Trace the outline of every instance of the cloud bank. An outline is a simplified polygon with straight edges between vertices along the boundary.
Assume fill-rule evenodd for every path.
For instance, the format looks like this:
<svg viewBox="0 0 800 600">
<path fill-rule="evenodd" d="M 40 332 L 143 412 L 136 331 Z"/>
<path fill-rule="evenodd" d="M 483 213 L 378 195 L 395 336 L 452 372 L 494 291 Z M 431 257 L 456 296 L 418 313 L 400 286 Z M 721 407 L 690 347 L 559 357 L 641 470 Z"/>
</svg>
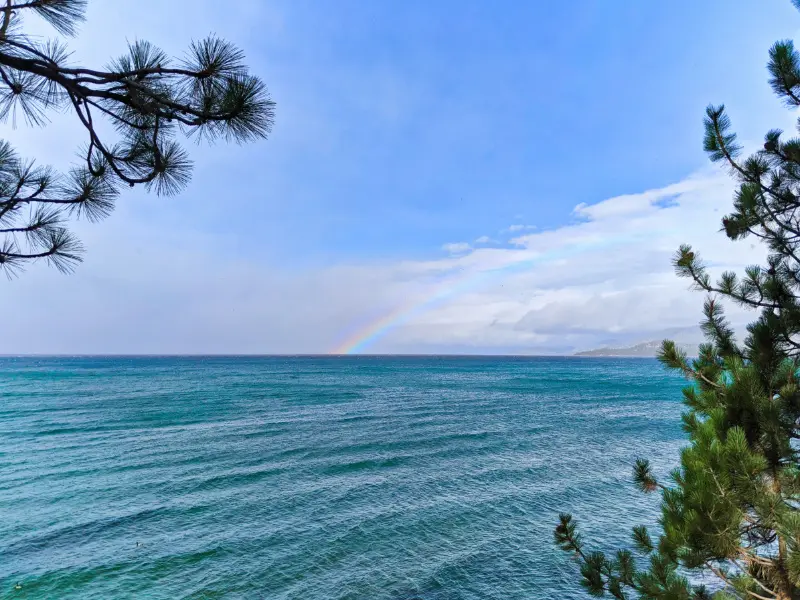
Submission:
<svg viewBox="0 0 800 600">
<path fill-rule="evenodd" d="M 346 262 L 303 270 L 282 268 L 280 263 L 221 254 L 216 249 L 230 247 L 231 239 L 149 221 L 127 209 L 125 201 L 108 222 L 80 227 L 90 254 L 73 276 L 62 276 L 41 265 L 3 286 L 0 308 L 8 316 L 0 343 L 0 353 L 326 353 L 340 348 L 345 340 L 360 341 L 364 352 L 566 353 L 613 343 L 633 343 L 668 335 L 696 341 L 702 296 L 673 274 L 670 259 L 680 243 L 692 243 L 717 272 L 763 260 L 764 249 L 746 242 L 732 243 L 718 231 L 720 218 L 730 207 L 732 184 L 722 173 L 702 172 L 667 187 L 576 206 L 571 224 L 556 229 L 527 231 L 496 247 L 458 248 L 458 252 L 425 260 L 407 260 Z M 750 314 L 733 308 L 730 314 L 737 323 L 745 323 Z"/>
<path fill-rule="evenodd" d="M 325 353 L 349 348 L 378 353 L 566 353 L 607 345 L 620 345 L 673 336 L 682 341 L 696 341 L 703 297 L 674 275 L 669 261 L 680 243 L 691 243 L 719 271 L 761 261 L 764 250 L 747 242 L 732 243 L 719 232 L 719 221 L 731 205 L 732 183 L 718 171 L 702 171 L 666 187 L 579 205 L 562 215 L 568 225 L 546 230 L 523 224 L 519 214 L 498 234 L 498 222 L 469 234 L 470 244 L 449 232 L 431 246 L 433 254 L 383 258 L 375 243 L 357 259 L 333 252 L 325 264 L 304 262 L 299 247 L 337 229 L 334 199 L 348 187 L 332 187 L 330 210 L 306 209 L 314 224 L 303 231 L 286 225 L 287 205 L 307 206 L 320 190 L 297 195 L 301 182 L 315 179 L 316 172 L 300 169 L 286 157 L 311 155 L 313 169 L 330 163 L 339 148 L 333 141 L 345 137 L 340 113 L 320 108 L 331 103 L 326 94 L 302 86 L 310 74 L 287 61 L 299 45 L 278 5 L 245 0 L 222 14 L 211 0 L 199 0 L 187 14 L 180 6 L 145 0 L 136 6 L 91 2 L 87 32 L 72 43 L 77 59 L 96 64 L 123 50 L 126 40 L 141 34 L 178 55 L 194 35 L 212 26 L 221 35 L 241 42 L 251 57 L 267 47 L 271 58 L 253 66 L 263 74 L 279 100 L 275 136 L 254 154 L 252 148 L 190 149 L 197 164 L 194 183 L 178 198 L 160 199 L 137 193 L 124 194 L 112 218 L 97 225 L 78 224 L 78 232 L 89 251 L 85 263 L 68 278 L 39 265 L 12 282 L 0 281 L 0 308 L 6 316 L 0 335 L 0 354 L 53 353 Z M 82 137 L 73 119 L 58 114 L 46 129 L 0 130 L 23 154 L 64 168 Z M 388 76 L 385 91 L 357 113 L 376 111 L 390 124 L 398 120 L 397 91 Z M 531 197 L 525 222 L 539 222 L 535 207 L 559 205 L 561 198 Z M 440 231 L 444 217 L 419 210 L 420 231 Z M 346 99 L 362 102 L 373 81 L 351 80 L 355 91 Z M 332 89 L 350 89 L 325 65 Z M 362 178 L 363 163 L 352 159 L 346 168 L 357 168 L 354 178 Z M 752 314 L 731 310 L 735 322 L 744 324 Z M 461 114 L 448 121 L 453 130 L 464 131 Z M 249 181 L 263 171 L 271 175 L 254 186 Z M 415 175 L 420 179 L 433 176 L 423 168 Z M 375 235 L 364 222 L 363 236 Z M 497 204 L 489 195 L 485 207 Z"/>
</svg>

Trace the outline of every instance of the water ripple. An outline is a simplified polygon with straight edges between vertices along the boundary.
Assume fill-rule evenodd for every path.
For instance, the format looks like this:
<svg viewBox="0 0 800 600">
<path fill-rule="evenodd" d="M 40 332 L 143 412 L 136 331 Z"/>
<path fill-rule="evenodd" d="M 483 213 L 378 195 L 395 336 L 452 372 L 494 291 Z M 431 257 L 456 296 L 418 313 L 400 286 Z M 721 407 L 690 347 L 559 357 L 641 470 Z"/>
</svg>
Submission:
<svg viewBox="0 0 800 600">
<path fill-rule="evenodd" d="M 0 598 L 56 598 L 88 600 L 129 597 L 199 599 L 218 598 L 420 600 L 584 598 L 568 558 L 551 547 L 552 527 L 559 511 L 570 510 L 585 523 L 585 537 L 607 548 L 627 543 L 629 526 L 654 520 L 655 498 L 641 498 L 629 483 L 632 458 L 647 454 L 664 473 L 674 464 L 683 439 L 679 424 L 681 382 L 649 360 L 482 358 L 125 358 L 1 358 L 0 363 Z"/>
</svg>

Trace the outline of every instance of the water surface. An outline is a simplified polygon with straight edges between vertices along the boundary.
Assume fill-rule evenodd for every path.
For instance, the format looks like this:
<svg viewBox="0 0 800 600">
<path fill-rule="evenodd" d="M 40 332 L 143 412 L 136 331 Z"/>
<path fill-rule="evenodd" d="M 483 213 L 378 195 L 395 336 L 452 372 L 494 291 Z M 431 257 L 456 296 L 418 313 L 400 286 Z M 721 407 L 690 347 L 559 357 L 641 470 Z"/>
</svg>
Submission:
<svg viewBox="0 0 800 600">
<path fill-rule="evenodd" d="M 583 598 L 572 563 L 552 546 L 552 529 L 560 511 L 572 511 L 585 525 L 585 535 L 607 549 L 627 542 L 630 525 L 653 521 L 656 499 L 641 496 L 630 484 L 630 464 L 637 455 L 649 456 L 663 473 L 675 465 L 683 436 L 679 425 L 681 380 L 648 359 L 517 358 L 284 358 L 0 358 L 0 598 L 108 599 L 113 598 L 219 598 L 416 600 Z"/>
</svg>

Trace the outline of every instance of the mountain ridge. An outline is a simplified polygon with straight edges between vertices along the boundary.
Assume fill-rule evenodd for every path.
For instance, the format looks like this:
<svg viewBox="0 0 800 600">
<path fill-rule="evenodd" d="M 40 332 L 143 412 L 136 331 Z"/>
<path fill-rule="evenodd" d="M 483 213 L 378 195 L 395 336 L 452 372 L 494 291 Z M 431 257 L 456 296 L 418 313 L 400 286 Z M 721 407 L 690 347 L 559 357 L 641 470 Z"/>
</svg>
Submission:
<svg viewBox="0 0 800 600">
<path fill-rule="evenodd" d="M 582 351 L 574 353 L 574 356 L 595 357 L 655 357 L 662 344 L 661 340 L 653 340 L 625 347 L 606 347 Z M 697 354 L 698 344 L 676 343 L 676 346 L 691 356 Z"/>
</svg>

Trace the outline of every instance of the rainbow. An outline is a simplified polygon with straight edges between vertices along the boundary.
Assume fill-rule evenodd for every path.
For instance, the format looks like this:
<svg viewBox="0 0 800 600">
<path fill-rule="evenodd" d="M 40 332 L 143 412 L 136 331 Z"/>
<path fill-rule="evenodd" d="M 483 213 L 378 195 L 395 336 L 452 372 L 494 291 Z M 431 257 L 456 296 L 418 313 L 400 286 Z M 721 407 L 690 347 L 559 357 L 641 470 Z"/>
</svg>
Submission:
<svg viewBox="0 0 800 600">
<path fill-rule="evenodd" d="M 401 305 L 355 332 L 345 339 L 332 353 L 341 355 L 360 353 L 378 339 L 418 315 L 430 309 L 485 279 L 491 273 L 507 270 L 507 266 L 489 271 L 484 271 L 461 278 L 447 278 L 434 287 L 433 292 L 422 301 Z"/>
<path fill-rule="evenodd" d="M 361 353 L 380 338 L 415 317 L 457 295 L 474 288 L 502 274 L 527 268 L 548 260 L 568 257 L 589 250 L 640 239 L 640 235 L 578 244 L 557 251 L 534 254 L 526 250 L 518 250 L 523 257 L 496 268 L 482 270 L 462 277 L 449 277 L 440 282 L 434 289 L 432 293 L 422 300 L 400 305 L 350 334 L 329 353 L 336 355 L 344 355 Z"/>
</svg>

